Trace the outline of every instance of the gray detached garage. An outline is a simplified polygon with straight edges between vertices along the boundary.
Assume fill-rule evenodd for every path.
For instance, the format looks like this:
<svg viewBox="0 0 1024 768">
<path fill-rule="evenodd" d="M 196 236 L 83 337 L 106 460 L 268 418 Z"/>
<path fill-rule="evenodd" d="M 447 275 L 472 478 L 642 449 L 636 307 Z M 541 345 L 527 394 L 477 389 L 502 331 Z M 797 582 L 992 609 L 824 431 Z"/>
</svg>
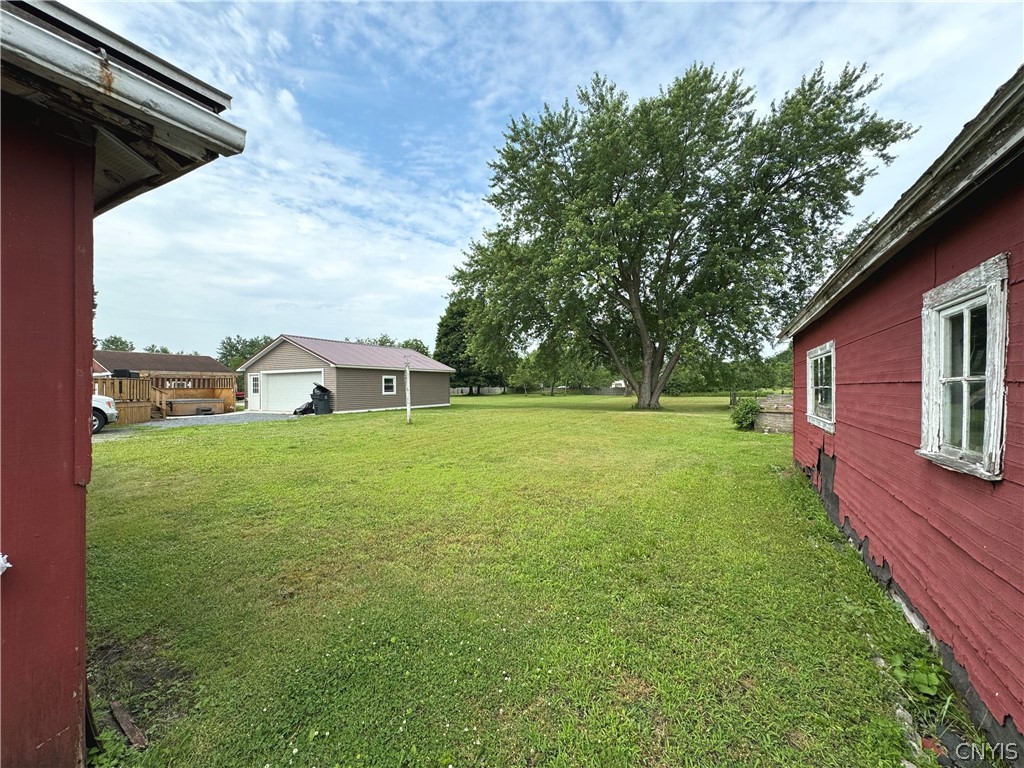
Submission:
<svg viewBox="0 0 1024 768">
<path fill-rule="evenodd" d="M 289 412 L 309 401 L 315 385 L 319 384 L 330 390 L 331 408 L 338 413 L 405 408 L 405 367 L 409 365 L 412 406 L 416 408 L 449 406 L 449 381 L 454 369 L 411 349 L 385 347 L 291 335 L 281 335 L 237 370 L 245 375 L 248 410 Z"/>
</svg>

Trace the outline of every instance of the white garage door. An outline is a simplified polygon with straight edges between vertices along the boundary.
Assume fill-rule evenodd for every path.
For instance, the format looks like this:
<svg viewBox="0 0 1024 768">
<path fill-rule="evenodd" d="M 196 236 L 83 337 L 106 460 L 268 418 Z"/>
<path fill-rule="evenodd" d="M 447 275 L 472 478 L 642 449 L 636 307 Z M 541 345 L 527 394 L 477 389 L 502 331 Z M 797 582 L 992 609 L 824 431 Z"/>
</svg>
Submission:
<svg viewBox="0 0 1024 768">
<path fill-rule="evenodd" d="M 323 374 L 322 370 L 303 372 L 275 373 L 263 372 L 262 409 L 268 411 L 291 411 L 311 400 L 314 384 L 323 384 Z"/>
</svg>

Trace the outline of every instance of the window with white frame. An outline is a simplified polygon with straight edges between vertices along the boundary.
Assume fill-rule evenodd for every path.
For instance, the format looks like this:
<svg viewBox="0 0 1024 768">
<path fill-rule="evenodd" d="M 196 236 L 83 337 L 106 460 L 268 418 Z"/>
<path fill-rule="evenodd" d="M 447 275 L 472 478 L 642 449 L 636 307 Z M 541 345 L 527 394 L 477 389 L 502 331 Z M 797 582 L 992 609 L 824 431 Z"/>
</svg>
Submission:
<svg viewBox="0 0 1024 768">
<path fill-rule="evenodd" d="M 1001 479 L 1005 413 L 1005 376 L 1007 333 L 1007 254 L 1000 254 L 924 294 L 922 314 L 922 433 L 920 455 L 946 468 L 993 480 Z"/>
<path fill-rule="evenodd" d="M 253 395 L 259 394 L 260 389 L 259 387 L 260 383 L 260 379 L 259 375 L 253 375 L 250 379 L 250 394 Z"/>
<path fill-rule="evenodd" d="M 807 421 L 829 432 L 834 432 L 835 386 L 835 358 L 834 341 L 830 341 L 806 352 L 807 380 Z"/>
<path fill-rule="evenodd" d="M 386 375 L 382 377 L 382 393 L 385 395 L 395 395 L 397 390 L 396 383 L 396 376 L 392 375 Z"/>
</svg>

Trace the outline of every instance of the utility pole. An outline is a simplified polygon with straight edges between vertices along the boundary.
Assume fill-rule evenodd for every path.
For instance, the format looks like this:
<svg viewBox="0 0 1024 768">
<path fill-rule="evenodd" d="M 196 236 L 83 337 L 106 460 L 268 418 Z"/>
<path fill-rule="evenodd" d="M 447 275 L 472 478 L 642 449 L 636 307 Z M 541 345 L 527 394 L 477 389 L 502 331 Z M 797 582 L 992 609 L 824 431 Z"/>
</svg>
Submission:
<svg viewBox="0 0 1024 768">
<path fill-rule="evenodd" d="M 410 366 L 408 357 L 405 358 L 405 388 L 406 400 L 407 424 L 411 424 L 411 383 Z"/>
</svg>

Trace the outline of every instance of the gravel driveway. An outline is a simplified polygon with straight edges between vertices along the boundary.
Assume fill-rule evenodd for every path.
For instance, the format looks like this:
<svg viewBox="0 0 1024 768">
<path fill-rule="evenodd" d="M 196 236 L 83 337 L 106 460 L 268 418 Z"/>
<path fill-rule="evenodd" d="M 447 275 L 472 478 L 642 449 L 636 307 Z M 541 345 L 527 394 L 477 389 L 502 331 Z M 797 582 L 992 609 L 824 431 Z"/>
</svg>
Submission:
<svg viewBox="0 0 1024 768">
<path fill-rule="evenodd" d="M 262 421 L 271 421 L 301 418 L 292 414 L 280 413 L 261 413 L 241 411 L 239 412 L 216 415 L 200 416 L 174 417 L 161 420 L 154 420 L 131 429 L 106 429 L 92 436 L 93 442 L 126 438 L 141 431 L 151 429 L 162 429 L 201 425 L 217 425 L 238 424 Z"/>
</svg>

